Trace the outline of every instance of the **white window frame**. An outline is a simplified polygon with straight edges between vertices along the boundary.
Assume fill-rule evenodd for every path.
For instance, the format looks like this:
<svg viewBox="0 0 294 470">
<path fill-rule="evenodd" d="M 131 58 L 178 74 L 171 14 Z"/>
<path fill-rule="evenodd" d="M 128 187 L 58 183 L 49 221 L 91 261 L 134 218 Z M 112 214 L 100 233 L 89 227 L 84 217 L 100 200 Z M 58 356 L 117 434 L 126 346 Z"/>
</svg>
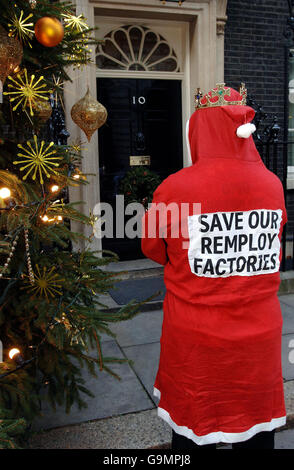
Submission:
<svg viewBox="0 0 294 470">
<path fill-rule="evenodd" d="M 135 71 L 131 67 L 136 64 L 139 64 L 142 68 L 139 72 L 153 72 L 157 70 L 151 70 L 152 67 L 165 61 L 171 58 L 176 64 L 176 69 L 170 72 L 180 72 L 180 67 L 178 58 L 172 46 L 169 41 L 151 27 L 147 27 L 141 24 L 136 24 L 132 23 L 131 25 L 122 25 L 114 29 L 104 39 L 111 42 L 116 50 L 120 53 L 123 58 L 123 60 L 118 59 L 104 52 L 102 44 L 97 47 L 96 56 L 103 56 L 110 59 L 113 62 L 123 67 L 116 70 L 124 70 Z M 132 28 L 141 31 L 141 40 L 138 54 L 138 58 L 136 58 L 132 40 L 130 34 Z M 167 45 L 169 49 L 169 53 L 154 62 L 149 62 L 149 61 L 153 54 L 161 44 Z M 144 56 L 145 44 L 145 38 L 150 33 L 156 35 L 156 43 L 151 48 L 148 53 Z M 115 37 L 117 32 L 121 32 L 123 33 L 128 44 L 129 53 L 125 52 Z M 106 70 L 110 71 L 114 69 L 102 68 L 98 67 L 99 70 Z M 161 71 L 165 73 L 170 71 Z"/>
</svg>

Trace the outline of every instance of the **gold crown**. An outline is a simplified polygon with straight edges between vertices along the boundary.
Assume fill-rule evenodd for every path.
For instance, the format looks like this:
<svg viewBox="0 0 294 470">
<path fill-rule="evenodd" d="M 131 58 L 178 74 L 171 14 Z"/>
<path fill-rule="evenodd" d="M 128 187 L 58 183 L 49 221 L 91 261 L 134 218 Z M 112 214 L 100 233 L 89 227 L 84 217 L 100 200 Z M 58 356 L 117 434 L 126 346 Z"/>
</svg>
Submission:
<svg viewBox="0 0 294 470">
<path fill-rule="evenodd" d="M 206 103 L 201 103 L 201 100 L 204 98 L 200 88 L 197 88 L 197 91 L 195 95 L 195 108 L 198 109 L 228 105 L 246 105 L 247 99 L 247 90 L 242 82 L 239 88 L 239 93 L 242 97 L 241 101 L 230 101 L 224 98 L 226 97 L 230 97 L 231 93 L 231 88 L 225 88 L 225 83 L 216 84 L 216 90 L 211 90 L 211 97 L 207 94 L 205 95 Z M 211 101 L 212 97 L 213 98 L 217 96 L 218 97 L 217 101 Z"/>
</svg>

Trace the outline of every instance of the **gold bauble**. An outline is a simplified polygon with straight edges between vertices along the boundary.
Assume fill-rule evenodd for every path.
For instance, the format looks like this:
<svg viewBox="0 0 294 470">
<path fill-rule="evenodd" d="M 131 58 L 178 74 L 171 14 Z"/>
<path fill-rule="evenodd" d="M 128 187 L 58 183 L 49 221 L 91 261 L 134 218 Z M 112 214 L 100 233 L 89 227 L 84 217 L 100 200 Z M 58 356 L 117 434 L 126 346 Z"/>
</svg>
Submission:
<svg viewBox="0 0 294 470">
<path fill-rule="evenodd" d="M 52 17 L 42 17 L 36 22 L 35 27 L 35 35 L 37 39 L 43 46 L 48 47 L 54 47 L 59 44 L 62 40 L 64 36 L 64 30 L 63 26 L 60 21 L 56 18 Z"/>
<path fill-rule="evenodd" d="M 34 103 L 33 108 L 36 111 L 38 119 L 40 120 L 43 125 L 49 118 L 50 118 L 52 113 L 52 109 L 50 104 L 49 101 L 45 100 L 39 100 Z"/>
<path fill-rule="evenodd" d="M 89 142 L 94 132 L 98 129 L 106 122 L 108 114 L 106 108 L 100 103 L 90 95 L 89 88 L 88 87 L 86 95 L 73 106 L 71 110 L 71 116 L 74 122 L 83 130 L 86 135 Z"/>
<path fill-rule="evenodd" d="M 0 79 L 3 85 L 8 75 L 12 75 L 17 67 L 18 67 L 22 60 L 23 54 L 23 49 L 21 44 L 18 40 L 13 37 L 9 37 L 5 29 L 0 26 Z"/>
</svg>

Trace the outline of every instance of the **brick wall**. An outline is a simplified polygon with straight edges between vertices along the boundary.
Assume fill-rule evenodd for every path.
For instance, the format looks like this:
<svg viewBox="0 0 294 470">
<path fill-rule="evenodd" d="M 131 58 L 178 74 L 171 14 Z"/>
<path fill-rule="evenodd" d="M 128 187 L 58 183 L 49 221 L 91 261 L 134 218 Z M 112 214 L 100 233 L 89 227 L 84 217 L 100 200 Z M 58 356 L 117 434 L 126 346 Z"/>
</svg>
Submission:
<svg viewBox="0 0 294 470">
<path fill-rule="evenodd" d="M 283 140 L 284 120 L 284 96 L 285 78 L 284 49 L 285 39 L 283 35 L 289 13 L 287 0 L 228 0 L 227 14 L 228 18 L 225 31 L 225 81 L 228 86 L 238 89 L 240 82 L 245 82 L 249 95 L 264 108 L 265 112 L 277 115 L 281 131 L 279 140 Z M 288 202 L 287 206 L 289 222 L 287 230 L 288 238 L 293 236 L 294 226 L 294 190 L 287 194 Z M 280 151 L 278 168 L 282 169 L 282 156 Z"/>
<path fill-rule="evenodd" d="M 241 81 L 245 82 L 249 93 L 263 106 L 266 112 L 277 114 L 280 126 L 283 126 L 284 98 L 284 41 L 283 32 L 289 14 L 287 0 L 228 0 L 227 14 L 228 18 L 225 33 L 225 81 L 229 86 L 238 87 Z"/>
</svg>

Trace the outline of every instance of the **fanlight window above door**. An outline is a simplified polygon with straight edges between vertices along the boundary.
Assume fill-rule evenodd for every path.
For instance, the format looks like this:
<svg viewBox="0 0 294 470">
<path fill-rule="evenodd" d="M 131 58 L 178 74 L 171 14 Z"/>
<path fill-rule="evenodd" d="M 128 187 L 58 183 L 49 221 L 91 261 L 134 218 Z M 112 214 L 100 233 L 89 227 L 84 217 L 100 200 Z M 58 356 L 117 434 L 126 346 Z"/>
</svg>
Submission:
<svg viewBox="0 0 294 470">
<path fill-rule="evenodd" d="M 159 34 L 143 26 L 131 25 L 127 25 L 116 29 L 107 34 L 104 38 L 104 43 L 99 45 L 97 49 L 96 63 L 99 69 L 119 70 L 174 72 L 179 72 L 180 70 L 177 57 L 175 52 L 165 39 Z"/>
</svg>

